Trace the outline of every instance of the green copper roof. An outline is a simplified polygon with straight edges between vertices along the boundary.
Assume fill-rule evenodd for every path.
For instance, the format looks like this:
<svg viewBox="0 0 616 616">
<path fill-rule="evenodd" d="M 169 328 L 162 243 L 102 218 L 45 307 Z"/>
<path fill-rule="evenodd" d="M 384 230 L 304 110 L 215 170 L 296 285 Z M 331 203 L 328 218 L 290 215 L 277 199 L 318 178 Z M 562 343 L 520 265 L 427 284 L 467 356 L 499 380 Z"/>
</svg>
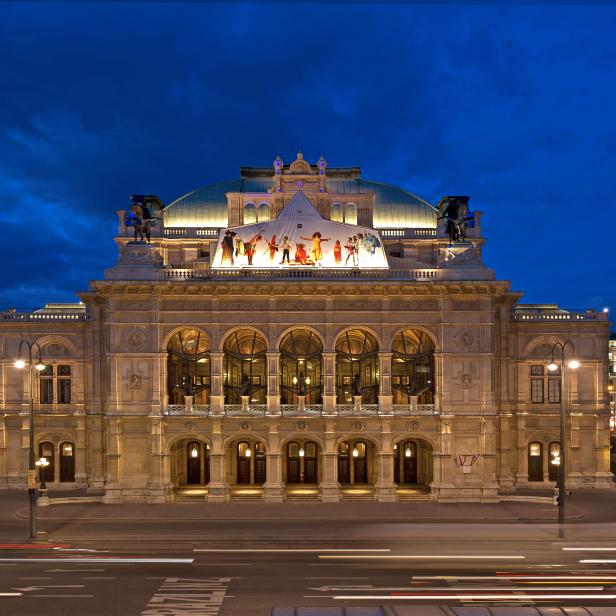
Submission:
<svg viewBox="0 0 616 616">
<path fill-rule="evenodd" d="M 436 228 L 437 210 L 426 201 L 400 188 L 386 184 L 357 178 L 340 179 L 328 177 L 327 184 L 329 192 L 349 195 L 349 202 L 353 201 L 352 195 L 362 192 L 373 192 L 375 196 L 375 205 L 373 215 L 374 228 Z M 208 185 L 178 198 L 164 209 L 165 227 L 208 227 L 217 228 L 226 227 L 228 223 L 226 194 L 230 192 L 253 193 L 266 193 L 273 187 L 273 180 L 269 177 L 261 178 L 245 178 Z"/>
</svg>

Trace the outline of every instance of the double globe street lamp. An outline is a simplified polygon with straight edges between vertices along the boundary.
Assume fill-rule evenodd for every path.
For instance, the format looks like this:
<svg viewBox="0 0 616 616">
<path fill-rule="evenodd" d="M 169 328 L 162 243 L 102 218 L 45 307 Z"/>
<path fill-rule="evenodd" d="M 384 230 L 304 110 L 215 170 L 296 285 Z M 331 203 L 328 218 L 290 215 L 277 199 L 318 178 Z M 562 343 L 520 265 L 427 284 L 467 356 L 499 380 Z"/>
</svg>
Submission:
<svg viewBox="0 0 616 616">
<path fill-rule="evenodd" d="M 566 436 L 565 415 L 566 377 L 566 373 L 568 369 L 574 370 L 579 368 L 579 362 L 574 358 L 575 352 L 574 344 L 571 340 L 567 340 L 563 343 L 555 343 L 552 348 L 551 355 L 551 361 L 548 365 L 548 370 L 554 373 L 559 371 L 560 383 L 560 447 L 558 459 L 558 498 L 559 530 L 559 538 L 564 538 L 566 481 Z M 567 349 L 570 349 L 572 358 L 567 361 L 566 359 Z M 556 362 L 555 359 L 560 360 L 560 364 Z"/>
<path fill-rule="evenodd" d="M 40 372 L 46 368 L 41 358 L 41 349 L 37 342 L 32 343 L 26 340 L 22 340 L 19 345 L 18 358 L 14 364 L 17 369 L 28 369 L 29 377 L 29 452 L 28 479 L 30 538 L 36 538 L 36 468 L 34 444 L 34 416 L 33 393 L 33 370 Z M 38 350 L 38 358 L 36 362 L 33 361 L 33 351 Z M 28 351 L 22 357 L 22 351 L 24 348 Z"/>
</svg>

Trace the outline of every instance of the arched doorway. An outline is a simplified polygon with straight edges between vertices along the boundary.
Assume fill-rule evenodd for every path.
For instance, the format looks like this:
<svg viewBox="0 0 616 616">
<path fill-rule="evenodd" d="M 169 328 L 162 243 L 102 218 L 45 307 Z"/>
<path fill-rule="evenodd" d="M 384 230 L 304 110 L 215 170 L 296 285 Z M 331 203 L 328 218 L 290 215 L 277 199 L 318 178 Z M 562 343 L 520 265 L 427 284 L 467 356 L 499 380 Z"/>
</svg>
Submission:
<svg viewBox="0 0 616 616">
<path fill-rule="evenodd" d="M 48 465 L 42 469 L 42 477 L 46 483 L 55 482 L 55 448 L 53 443 L 49 441 L 44 441 L 39 444 L 39 459 L 43 457 L 47 459 Z"/>
<path fill-rule="evenodd" d="M 434 378 L 434 344 L 427 334 L 419 330 L 409 328 L 401 331 L 394 338 L 392 344 L 392 358 L 391 363 L 393 403 L 400 405 L 410 404 L 412 396 L 417 398 L 418 404 L 434 404 L 435 383 Z"/>
<path fill-rule="evenodd" d="M 208 405 L 210 394 L 210 350 L 209 341 L 203 332 L 196 329 L 183 329 L 173 335 L 169 342 L 167 349 L 168 394 L 170 404 L 184 404 L 184 396 L 193 396 L 195 405 Z"/>
<path fill-rule="evenodd" d="M 226 339 L 223 347 L 224 351 L 225 403 L 230 404 L 242 404 L 242 396 L 248 396 L 251 403 L 260 404 L 265 404 L 267 391 L 266 358 L 267 344 L 263 336 L 255 330 L 248 328 L 242 328 L 232 332 Z"/>
<path fill-rule="evenodd" d="M 280 344 L 281 400 L 282 404 L 297 404 L 299 396 L 305 396 L 306 404 L 320 404 L 322 392 L 322 345 L 320 340 L 312 331 L 305 329 L 295 329 L 285 335 Z"/>
<path fill-rule="evenodd" d="M 370 457 L 371 444 L 366 441 L 360 440 L 351 440 L 340 443 L 338 447 L 338 480 L 341 485 L 367 484 L 371 483 L 370 479 L 371 473 L 371 455 Z"/>
<path fill-rule="evenodd" d="M 264 443 L 258 441 L 253 443 L 246 441 L 240 441 L 236 446 L 236 475 L 235 480 L 238 485 L 263 485 L 266 480 L 266 452 Z"/>
<path fill-rule="evenodd" d="M 286 447 L 287 456 L 286 479 L 286 484 L 318 484 L 318 447 L 316 443 L 312 441 L 290 441 Z"/>
<path fill-rule="evenodd" d="M 60 482 L 75 482 L 75 450 L 74 443 L 67 441 L 65 441 L 60 444 L 59 450 L 60 456 Z"/>
<path fill-rule="evenodd" d="M 394 482 L 400 485 L 414 485 L 418 483 L 418 466 L 417 443 L 411 440 L 407 440 L 394 446 Z"/>
<path fill-rule="evenodd" d="M 171 479 L 176 487 L 185 486 L 203 486 L 209 483 L 210 479 L 210 449 L 209 444 L 201 440 L 194 438 L 184 438 L 175 443 L 171 448 L 169 457 L 170 463 L 170 471 Z"/>
<path fill-rule="evenodd" d="M 368 331 L 360 329 L 351 329 L 340 335 L 336 343 L 336 387 L 338 404 L 348 404 L 353 402 L 353 396 L 360 395 L 364 404 L 377 404 L 379 391 L 378 372 L 378 344 L 375 337 Z"/>
<path fill-rule="evenodd" d="M 528 447 L 528 481 L 543 481 L 543 446 L 541 442 L 535 441 L 537 442 L 531 442 Z"/>
</svg>

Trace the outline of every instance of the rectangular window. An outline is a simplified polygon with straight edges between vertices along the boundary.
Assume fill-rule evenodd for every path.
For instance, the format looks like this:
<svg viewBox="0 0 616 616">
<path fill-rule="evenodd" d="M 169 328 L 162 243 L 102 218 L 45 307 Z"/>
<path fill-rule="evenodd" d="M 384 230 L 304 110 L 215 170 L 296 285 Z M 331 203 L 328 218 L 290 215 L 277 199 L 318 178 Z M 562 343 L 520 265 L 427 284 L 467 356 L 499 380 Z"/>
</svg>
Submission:
<svg viewBox="0 0 616 616">
<path fill-rule="evenodd" d="M 53 378 L 40 378 L 40 404 L 53 404 Z"/>
<path fill-rule="evenodd" d="M 534 376 L 543 376 L 544 372 L 544 368 L 543 365 L 531 365 L 531 375 Z"/>
<path fill-rule="evenodd" d="M 61 404 L 67 404 L 71 402 L 71 379 L 63 378 L 57 380 L 57 402 Z"/>
<path fill-rule="evenodd" d="M 548 403 L 560 403 L 560 398 L 561 388 L 560 379 L 548 379 Z"/>
<path fill-rule="evenodd" d="M 531 379 L 531 403 L 543 403 L 544 399 L 543 379 Z"/>
</svg>

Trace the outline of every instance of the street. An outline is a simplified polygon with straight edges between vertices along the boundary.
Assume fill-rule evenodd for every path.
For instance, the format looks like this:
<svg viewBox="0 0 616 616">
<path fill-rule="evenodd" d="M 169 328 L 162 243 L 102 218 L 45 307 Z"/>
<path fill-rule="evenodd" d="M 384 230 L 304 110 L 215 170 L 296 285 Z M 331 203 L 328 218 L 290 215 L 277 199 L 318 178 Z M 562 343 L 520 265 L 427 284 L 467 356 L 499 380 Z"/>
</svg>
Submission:
<svg viewBox="0 0 616 616">
<path fill-rule="evenodd" d="M 616 614 L 616 538 L 612 518 L 614 495 L 598 495 L 593 506 L 587 506 L 588 498 L 572 499 L 565 540 L 559 540 L 556 525 L 546 520 L 555 513 L 543 503 L 468 505 L 343 503 L 332 505 L 233 503 L 224 505 L 184 504 L 153 506 L 54 505 L 39 511 L 39 539 L 32 543 L 26 541 L 27 525 L 20 493 L 6 493 L 0 527 L 0 613 L 17 615 L 76 614 L 107 615 L 218 614 L 222 616 L 269 616 L 274 608 L 317 607 L 341 609 L 383 606 L 396 614 L 428 614 L 432 606 L 519 606 L 582 606 L 610 608 L 600 614 Z"/>
</svg>

